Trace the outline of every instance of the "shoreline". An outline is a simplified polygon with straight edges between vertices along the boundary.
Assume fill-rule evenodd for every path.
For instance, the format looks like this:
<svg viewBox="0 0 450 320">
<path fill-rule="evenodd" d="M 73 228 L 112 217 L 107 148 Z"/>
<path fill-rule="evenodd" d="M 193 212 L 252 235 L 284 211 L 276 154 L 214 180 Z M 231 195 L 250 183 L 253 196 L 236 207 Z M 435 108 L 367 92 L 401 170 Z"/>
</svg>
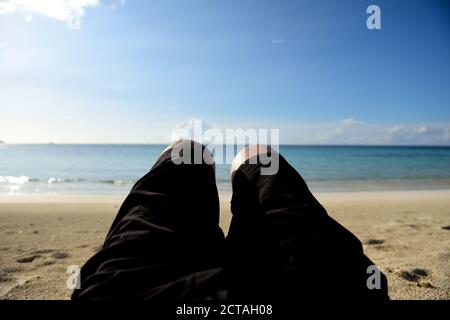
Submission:
<svg viewBox="0 0 450 320">
<path fill-rule="evenodd" d="M 0 178 L 0 198 L 9 196 L 14 197 L 49 197 L 53 196 L 72 197 L 101 197 L 105 198 L 112 197 L 125 197 L 133 187 L 134 183 L 125 184 L 76 182 L 53 183 L 41 182 L 27 182 L 23 184 L 5 184 Z M 415 191 L 429 191 L 450 190 L 450 179 L 443 178 L 423 179 L 395 179 L 373 180 L 310 180 L 306 178 L 304 179 L 312 193 L 382 192 Z M 217 181 L 217 187 L 220 194 L 227 194 L 232 192 L 232 186 L 229 180 Z"/>
<path fill-rule="evenodd" d="M 16 193 L 12 194 L 6 193 L 0 193 L 0 204 L 5 203 L 31 203 L 36 202 L 40 203 L 53 202 L 58 202 L 67 203 L 85 201 L 88 203 L 102 203 L 119 202 L 123 201 L 128 194 L 114 194 L 100 193 L 96 194 L 74 193 L 57 193 L 53 194 L 43 193 Z M 446 195 L 450 196 L 450 188 L 444 189 L 421 189 L 399 190 L 360 190 L 324 191 L 310 191 L 317 197 L 328 197 L 332 198 L 337 196 L 351 198 L 357 195 L 363 195 L 368 196 L 372 195 L 376 197 L 380 195 L 387 197 L 400 197 L 404 196 L 408 197 L 412 196 L 425 194 L 429 196 L 441 197 Z M 219 198 L 231 198 L 232 193 L 231 188 L 228 190 L 219 190 Z"/>
</svg>

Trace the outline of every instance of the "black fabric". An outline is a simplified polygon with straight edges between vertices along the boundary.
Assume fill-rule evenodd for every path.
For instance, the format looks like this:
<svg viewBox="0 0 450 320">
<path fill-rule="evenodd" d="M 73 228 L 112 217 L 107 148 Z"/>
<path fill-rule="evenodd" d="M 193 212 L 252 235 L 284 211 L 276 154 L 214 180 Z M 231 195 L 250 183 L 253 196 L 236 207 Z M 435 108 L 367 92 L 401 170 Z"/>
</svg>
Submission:
<svg viewBox="0 0 450 320">
<path fill-rule="evenodd" d="M 251 165 L 252 160 L 241 166 L 234 176 L 231 206 L 233 216 L 227 239 L 229 256 L 228 262 L 233 274 L 239 274 L 241 279 L 232 292 L 239 298 L 253 297 L 259 299 L 332 298 L 336 299 L 363 298 L 387 299 L 387 282 L 385 276 L 381 274 L 381 290 L 369 290 L 366 283 L 368 278 L 367 267 L 374 264 L 363 253 L 362 244 L 354 235 L 330 217 L 322 206 L 311 193 L 301 175 L 280 155 L 278 173 L 274 175 L 261 175 L 261 165 Z"/>
<path fill-rule="evenodd" d="M 81 289 L 75 290 L 71 299 L 148 299 L 165 301 L 219 299 L 257 301 L 279 299 L 332 298 L 344 299 L 357 298 L 388 299 L 386 278 L 382 274 L 382 290 L 368 290 L 366 282 L 369 275 L 366 271 L 368 266 L 373 264 L 363 253 L 361 242 L 351 233 L 327 215 L 326 211 L 314 197 L 298 172 L 280 155 L 279 170 L 276 175 L 264 176 L 260 174 L 261 164 L 243 164 L 234 175 L 231 208 L 233 216 L 227 239 L 219 227 L 219 201 L 213 166 L 206 164 L 173 164 L 169 149 L 159 159 L 150 171 L 136 183 L 121 207 L 112 225 L 101 250 L 85 263 L 81 271 Z"/>
</svg>

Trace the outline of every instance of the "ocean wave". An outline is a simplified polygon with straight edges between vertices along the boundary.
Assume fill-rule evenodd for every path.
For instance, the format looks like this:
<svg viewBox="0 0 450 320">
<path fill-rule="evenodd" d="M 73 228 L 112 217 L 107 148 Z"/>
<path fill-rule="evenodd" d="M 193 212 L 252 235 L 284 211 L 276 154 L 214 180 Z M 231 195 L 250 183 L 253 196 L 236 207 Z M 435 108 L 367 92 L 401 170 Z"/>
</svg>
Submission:
<svg viewBox="0 0 450 320">
<path fill-rule="evenodd" d="M 85 180 L 83 179 L 76 178 L 78 179 L 59 178 L 52 177 L 47 180 L 48 185 L 49 184 L 60 183 L 69 183 L 78 182 L 82 182 Z M 37 180 L 38 183 L 41 180 Z"/>
<path fill-rule="evenodd" d="M 32 178 L 25 176 L 0 176 L 0 183 L 4 183 L 14 185 L 22 185 L 29 182 L 33 182 L 37 183 L 42 182 L 50 184 L 61 183 L 65 183 L 82 182 L 85 180 L 83 179 L 79 179 L 59 178 L 53 177 L 40 179 L 38 178 Z"/>
<path fill-rule="evenodd" d="M 0 183 L 8 183 L 14 185 L 22 185 L 30 181 L 30 178 L 26 176 L 0 176 Z"/>
<path fill-rule="evenodd" d="M 116 180 L 111 179 L 109 180 L 98 180 L 97 182 L 106 184 L 121 185 L 127 185 L 135 183 L 135 181 L 133 180 L 129 180 L 125 179 L 125 180 L 120 179 L 116 179 Z"/>
<path fill-rule="evenodd" d="M 0 183 L 11 185 L 16 185 L 21 186 L 28 182 L 37 183 L 45 183 L 50 185 L 54 184 L 75 183 L 82 182 L 86 182 L 117 185 L 125 185 L 134 184 L 136 181 L 132 179 L 109 179 L 91 180 L 87 180 L 80 178 L 63 178 L 59 177 L 41 178 L 32 178 L 25 176 L 0 176 Z"/>
</svg>

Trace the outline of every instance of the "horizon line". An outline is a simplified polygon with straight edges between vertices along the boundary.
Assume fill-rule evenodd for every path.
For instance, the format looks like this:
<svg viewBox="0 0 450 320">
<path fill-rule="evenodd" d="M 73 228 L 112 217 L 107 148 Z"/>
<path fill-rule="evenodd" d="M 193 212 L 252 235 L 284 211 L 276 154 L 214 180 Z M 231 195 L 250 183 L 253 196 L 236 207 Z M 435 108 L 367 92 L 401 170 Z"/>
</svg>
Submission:
<svg viewBox="0 0 450 320">
<path fill-rule="evenodd" d="M 154 143 L 132 142 L 61 142 L 63 143 L 51 142 L 46 143 L 44 142 L 29 142 L 7 143 L 3 141 L 0 141 L 0 146 L 7 145 L 72 145 L 93 145 L 91 146 L 100 145 L 114 145 L 118 146 L 122 145 L 151 146 L 166 146 L 171 144 L 171 142 L 167 143 Z M 320 144 L 290 143 L 282 143 L 278 146 L 294 146 L 317 147 L 450 147 L 450 144 Z M 244 144 L 222 144 L 228 146 L 244 146 Z"/>
</svg>

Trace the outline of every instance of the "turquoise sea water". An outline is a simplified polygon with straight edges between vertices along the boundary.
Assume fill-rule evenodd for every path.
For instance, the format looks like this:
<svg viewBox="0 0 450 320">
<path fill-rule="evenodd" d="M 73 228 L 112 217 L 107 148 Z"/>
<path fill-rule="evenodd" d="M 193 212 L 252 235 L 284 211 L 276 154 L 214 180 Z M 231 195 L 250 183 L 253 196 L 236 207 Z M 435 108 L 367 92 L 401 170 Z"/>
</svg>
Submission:
<svg viewBox="0 0 450 320">
<path fill-rule="evenodd" d="M 165 147 L 164 145 L 5 145 L 0 145 L 0 194 L 55 194 L 124 194 L 129 191 L 135 181 L 147 172 Z M 280 152 L 303 176 L 313 191 L 346 191 L 428 189 L 450 189 L 450 147 L 394 147 L 338 146 L 280 146 Z M 216 175 L 219 191 L 230 191 L 229 172 L 229 164 L 218 164 Z"/>
</svg>

